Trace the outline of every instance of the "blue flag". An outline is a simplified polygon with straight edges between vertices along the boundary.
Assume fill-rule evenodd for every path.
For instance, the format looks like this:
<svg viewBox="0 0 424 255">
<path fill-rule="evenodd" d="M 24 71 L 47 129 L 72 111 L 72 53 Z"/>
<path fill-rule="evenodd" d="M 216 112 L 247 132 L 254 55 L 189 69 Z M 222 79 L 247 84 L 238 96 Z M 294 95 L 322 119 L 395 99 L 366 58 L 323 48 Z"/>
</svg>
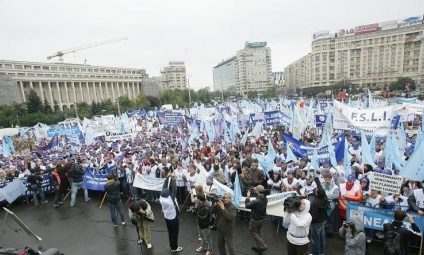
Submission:
<svg viewBox="0 0 424 255">
<path fill-rule="evenodd" d="M 343 161 L 344 165 L 343 164 L 344 170 L 346 174 L 347 175 L 351 173 L 351 156 L 348 149 L 349 147 L 349 145 L 347 141 L 345 141 L 344 152 L 344 157 Z"/>
<path fill-rule="evenodd" d="M 240 206 L 240 201 L 242 197 L 242 195 L 241 190 L 239 177 L 237 172 L 236 170 L 236 175 L 234 183 L 234 190 L 233 201 L 237 208 L 241 207 Z"/>
</svg>

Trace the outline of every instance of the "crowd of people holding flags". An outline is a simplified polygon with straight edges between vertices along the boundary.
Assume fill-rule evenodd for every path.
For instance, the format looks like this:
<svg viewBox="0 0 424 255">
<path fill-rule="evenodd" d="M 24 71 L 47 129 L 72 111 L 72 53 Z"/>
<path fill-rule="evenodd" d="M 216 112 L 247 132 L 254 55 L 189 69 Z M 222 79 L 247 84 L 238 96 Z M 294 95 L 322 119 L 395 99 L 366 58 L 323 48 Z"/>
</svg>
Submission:
<svg viewBox="0 0 424 255">
<path fill-rule="evenodd" d="M 263 239 L 262 226 L 265 219 L 264 203 L 267 217 L 287 228 L 287 254 L 325 254 L 327 239 L 340 234 L 346 241 L 346 254 L 365 254 L 367 242 L 384 241 L 385 253 L 399 242 L 396 233 L 390 236 L 384 224 L 400 218 L 412 234 L 409 245 L 402 245 L 403 253 L 407 246 L 420 246 L 420 235 L 424 228 L 424 168 L 424 159 L 419 152 L 424 149 L 422 115 L 424 107 L 423 102 L 409 98 L 391 104 L 373 99 L 370 94 L 361 99 L 346 102 L 312 99 L 308 102 L 285 99 L 229 102 L 214 106 L 196 105 L 188 109 L 169 111 L 149 111 L 139 110 L 116 116 L 105 116 L 59 124 L 54 127 L 39 124 L 30 128 L 22 128 L 15 137 L 3 137 L 0 152 L 0 203 L 11 203 L 20 198 L 32 198 L 38 207 L 37 193 L 43 203 L 47 203 L 44 193 L 55 193 L 54 206 L 60 208 L 64 196 L 71 190 L 71 207 L 78 206 L 76 195 L 78 189 L 83 189 L 85 201 L 89 201 L 88 190 L 104 191 L 106 183 L 114 178 L 119 181 L 121 193 L 135 200 L 144 199 L 150 203 L 159 202 L 166 178 L 174 180 L 175 190 L 169 193 L 176 198 L 179 208 L 196 213 L 199 223 L 199 234 L 203 242 L 197 251 L 212 254 L 214 249 L 207 231 L 201 231 L 206 227 L 215 227 L 211 220 L 207 225 L 204 217 L 222 221 L 222 217 L 236 217 L 218 212 L 234 204 L 239 218 L 247 218 L 251 209 L 249 228 L 255 245 L 251 248 L 261 255 L 271 244 Z M 225 245 L 235 255 L 232 243 L 232 229 L 222 232 L 220 236 L 218 246 L 219 254 L 226 254 Z M 27 139 L 35 140 L 34 146 L 16 151 L 13 142 Z M 294 201 L 294 210 L 287 210 L 285 201 Z M 212 217 L 205 210 L 205 205 L 212 206 Z M 111 217 L 115 227 L 118 219 Z M 259 202 L 251 203 L 254 195 Z"/>
</svg>

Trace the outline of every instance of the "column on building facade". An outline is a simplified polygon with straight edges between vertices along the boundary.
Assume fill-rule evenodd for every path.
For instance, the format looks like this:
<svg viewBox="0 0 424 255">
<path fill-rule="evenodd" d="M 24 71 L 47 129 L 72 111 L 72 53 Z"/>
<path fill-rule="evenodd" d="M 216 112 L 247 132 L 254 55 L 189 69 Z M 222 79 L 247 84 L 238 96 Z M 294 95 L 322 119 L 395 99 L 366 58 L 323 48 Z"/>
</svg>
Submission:
<svg viewBox="0 0 424 255">
<path fill-rule="evenodd" d="M 105 85 L 106 91 L 107 99 L 110 99 L 110 95 L 108 83 L 106 82 L 105 81 Z"/>
<path fill-rule="evenodd" d="M 117 91 L 117 96 L 119 97 L 124 95 L 121 93 L 120 84 L 118 80 L 116 83 Z"/>
<path fill-rule="evenodd" d="M 128 96 L 128 94 L 125 88 L 126 84 L 125 86 L 125 82 L 121 82 L 121 87 L 122 95 L 124 95 Z"/>
<path fill-rule="evenodd" d="M 33 90 L 34 88 L 32 81 L 29 81 L 30 85 L 30 89 Z"/>
<path fill-rule="evenodd" d="M 26 102 L 26 98 L 23 85 L 23 81 L 18 81 L 18 82 L 20 86 L 21 94 L 22 94 L 23 102 Z"/>
<path fill-rule="evenodd" d="M 58 100 L 59 100 L 58 102 L 60 110 L 63 111 L 63 105 L 62 98 L 60 90 L 59 83 L 60 82 L 56 81 L 56 87 L 58 95 Z"/>
<path fill-rule="evenodd" d="M 67 105 L 70 106 L 71 102 L 69 93 L 68 88 L 66 80 L 64 83 L 65 91 L 66 95 Z"/>
<path fill-rule="evenodd" d="M 85 102 L 86 101 L 85 99 L 86 97 L 84 95 L 82 86 L 81 82 L 78 82 L 79 89 L 80 93 L 80 100 L 81 102 Z"/>
<path fill-rule="evenodd" d="M 100 96 L 100 97 L 101 100 L 99 101 L 103 101 L 104 99 L 103 89 L 102 84 L 101 82 L 97 83 L 99 84 Z"/>
<path fill-rule="evenodd" d="M 95 102 L 98 103 L 99 102 L 98 99 L 97 95 L 98 91 L 96 87 L 96 83 L 94 82 L 92 82 L 92 86 L 94 91 Z"/>
<path fill-rule="evenodd" d="M 88 102 L 87 103 L 91 104 L 92 101 L 91 97 L 90 88 L 88 82 L 85 82 L 86 86 L 87 93 L 88 97 Z"/>
<path fill-rule="evenodd" d="M 74 101 L 75 105 L 78 101 L 79 103 L 79 98 L 77 98 L 75 86 L 75 82 L 73 81 L 71 81 L 72 90 L 73 90 Z"/>
<path fill-rule="evenodd" d="M 116 100 L 115 91 L 114 85 L 114 82 L 111 82 L 112 93 L 113 97 L 113 102 L 117 101 Z"/>
<path fill-rule="evenodd" d="M 137 83 L 135 82 L 132 83 L 133 96 L 135 99 L 138 95 L 136 92 L 136 91 L 135 87 Z"/>
<path fill-rule="evenodd" d="M 138 95 L 141 95 L 140 90 L 141 82 L 137 82 L 137 89 Z"/>
<path fill-rule="evenodd" d="M 50 104 L 53 109 L 54 109 L 54 100 L 53 96 L 52 89 L 50 81 L 48 81 L 47 84 L 49 92 L 50 100 Z"/>
<path fill-rule="evenodd" d="M 130 82 L 127 82 L 127 84 L 128 98 L 132 99 L 131 98 L 130 87 Z"/>
<path fill-rule="evenodd" d="M 39 87 L 41 98 L 41 100 L 44 104 L 44 99 L 45 101 L 44 96 L 43 90 L 42 83 L 41 81 L 37 82 L 39 83 Z"/>
</svg>

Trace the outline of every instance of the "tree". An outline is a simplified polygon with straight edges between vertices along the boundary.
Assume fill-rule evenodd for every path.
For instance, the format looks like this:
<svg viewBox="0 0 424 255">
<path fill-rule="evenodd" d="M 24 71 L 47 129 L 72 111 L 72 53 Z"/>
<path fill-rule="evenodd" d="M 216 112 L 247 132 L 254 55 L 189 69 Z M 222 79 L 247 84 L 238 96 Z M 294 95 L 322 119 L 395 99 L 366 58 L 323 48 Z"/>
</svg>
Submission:
<svg viewBox="0 0 424 255">
<path fill-rule="evenodd" d="M 133 104 L 135 108 L 146 108 L 150 107 L 150 102 L 146 96 L 140 95 L 134 100 Z"/>
<path fill-rule="evenodd" d="M 121 112 L 124 112 L 130 110 L 133 106 L 133 102 L 127 97 L 129 96 L 123 95 L 125 96 L 121 96 L 116 100 L 118 100 Z"/>
<path fill-rule="evenodd" d="M 390 91 L 401 91 L 405 90 L 407 84 L 409 84 L 409 88 L 412 92 L 413 91 L 416 89 L 416 85 L 414 80 L 408 77 L 398 77 L 398 79 L 394 82 L 391 83 L 389 87 Z"/>
<path fill-rule="evenodd" d="M 53 112 L 52 109 L 47 100 L 44 100 L 43 109 L 42 111 L 44 112 L 42 113 L 49 114 Z"/>
<path fill-rule="evenodd" d="M 27 108 L 29 113 L 33 113 L 40 112 L 44 109 L 43 108 L 42 102 L 40 98 L 35 91 L 36 90 L 31 89 L 28 94 L 27 99 Z"/>
</svg>

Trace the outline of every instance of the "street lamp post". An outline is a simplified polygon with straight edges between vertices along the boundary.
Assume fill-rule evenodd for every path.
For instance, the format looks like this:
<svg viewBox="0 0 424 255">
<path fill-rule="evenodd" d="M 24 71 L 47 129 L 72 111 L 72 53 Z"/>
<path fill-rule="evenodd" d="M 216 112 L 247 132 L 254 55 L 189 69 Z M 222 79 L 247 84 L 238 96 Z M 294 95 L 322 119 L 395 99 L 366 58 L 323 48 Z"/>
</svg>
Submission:
<svg viewBox="0 0 424 255">
<path fill-rule="evenodd" d="M 191 106 L 191 98 L 190 85 L 189 80 L 190 76 L 187 76 L 187 85 L 188 89 L 189 101 L 189 106 Z"/>
</svg>

